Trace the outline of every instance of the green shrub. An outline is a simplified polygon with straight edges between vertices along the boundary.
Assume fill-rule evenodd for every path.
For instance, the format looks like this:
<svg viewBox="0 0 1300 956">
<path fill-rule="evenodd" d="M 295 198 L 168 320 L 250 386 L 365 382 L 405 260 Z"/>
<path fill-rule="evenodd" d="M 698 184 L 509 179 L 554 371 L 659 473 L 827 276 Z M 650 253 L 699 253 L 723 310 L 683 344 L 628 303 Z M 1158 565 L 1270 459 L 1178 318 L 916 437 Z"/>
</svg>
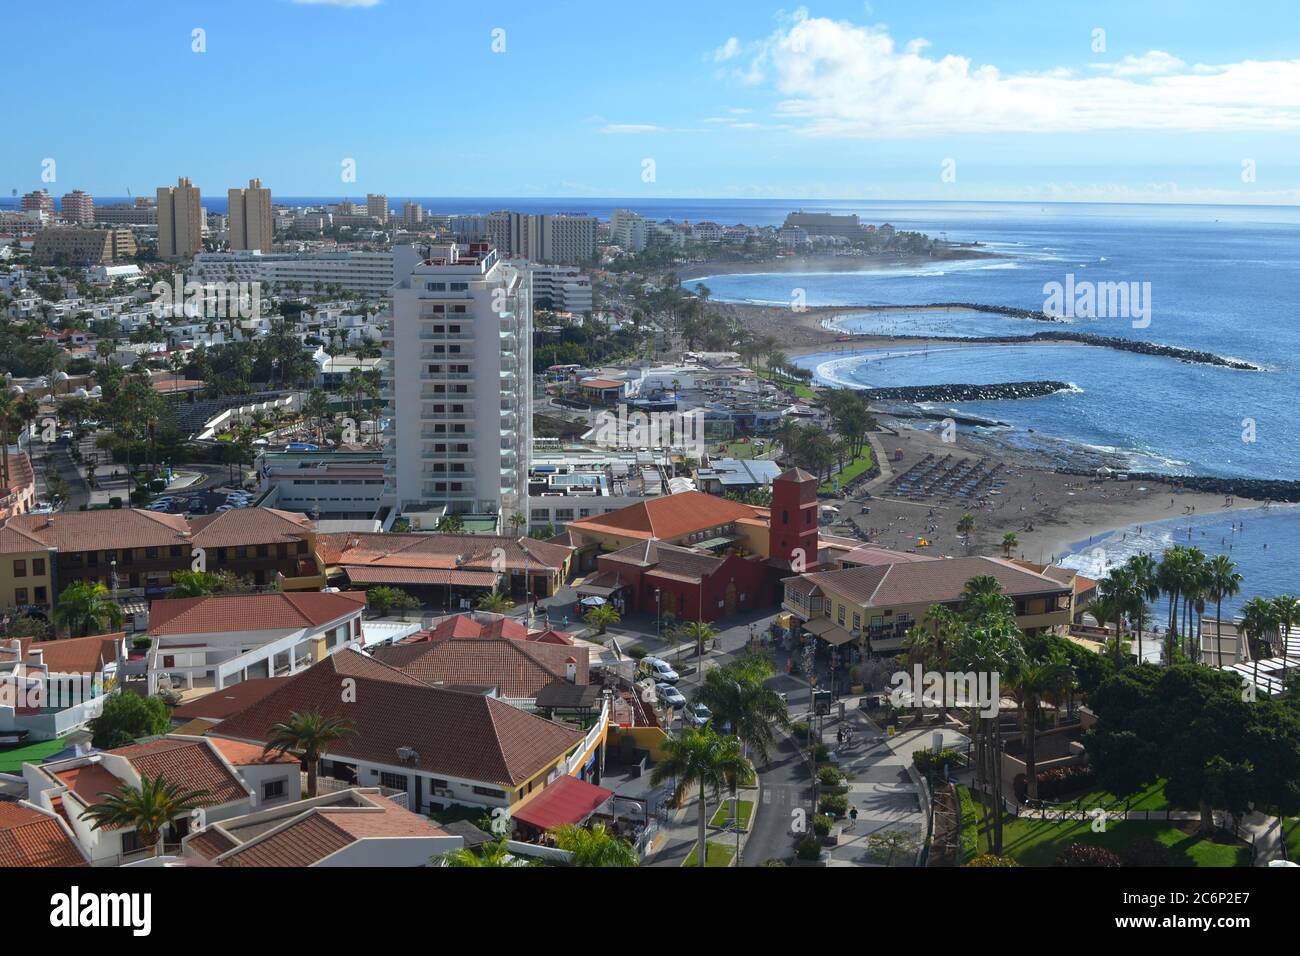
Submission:
<svg viewBox="0 0 1300 956">
<path fill-rule="evenodd" d="M 1128 843 L 1121 851 L 1121 860 L 1123 865 L 1127 867 L 1166 867 L 1171 865 L 1170 856 L 1168 848 L 1157 842 L 1148 838 L 1139 838 Z"/>
<path fill-rule="evenodd" d="M 629 658 L 639 661 L 647 656 L 648 652 L 642 647 L 638 645 L 635 645 L 626 649 L 625 652 Z"/>
<path fill-rule="evenodd" d="M 1078 764 L 1064 767 L 1052 768 L 1037 775 L 1039 798 L 1045 800 L 1056 800 L 1066 794 L 1090 788 L 1096 783 L 1096 773 L 1089 765 Z"/>
<path fill-rule="evenodd" d="M 829 750 L 826 744 L 818 743 L 813 745 L 810 752 L 812 758 L 815 763 L 820 763 L 829 759 Z"/>
<path fill-rule="evenodd" d="M 806 861 L 814 861 L 820 859 L 822 848 L 821 842 L 816 837 L 806 837 L 797 845 L 796 854 L 798 859 Z"/>
<path fill-rule="evenodd" d="M 848 798 L 843 795 L 829 795 L 821 798 L 818 807 L 818 813 L 830 816 L 837 819 L 844 816 L 848 809 Z"/>
<path fill-rule="evenodd" d="M 844 780 L 844 774 L 838 767 L 830 766 L 821 767 L 817 772 L 818 782 L 825 787 L 832 787 L 841 784 Z"/>
<path fill-rule="evenodd" d="M 1059 867 L 1098 867 L 1107 868 L 1120 867 L 1122 863 L 1121 858 L 1115 853 L 1103 847 L 1082 843 L 1073 843 L 1062 850 L 1057 856 L 1055 865 Z"/>
<path fill-rule="evenodd" d="M 945 766 L 951 769 L 955 767 L 960 756 L 957 751 L 950 749 L 945 749 L 938 752 L 927 749 L 913 752 L 913 762 L 918 772 L 928 780 L 931 784 L 935 783 L 936 777 Z"/>
<path fill-rule="evenodd" d="M 975 857 L 963 865 L 966 867 L 1018 867 L 1021 865 L 1010 857 L 999 856 L 991 852 Z"/>
<path fill-rule="evenodd" d="M 823 839 L 829 835 L 834 824 L 833 819 L 828 816 L 819 814 L 814 817 L 813 826 L 814 834 L 818 837 Z"/>
<path fill-rule="evenodd" d="M 790 724 L 790 732 L 796 739 L 803 740 L 807 739 L 809 729 L 807 721 L 795 721 Z"/>
</svg>

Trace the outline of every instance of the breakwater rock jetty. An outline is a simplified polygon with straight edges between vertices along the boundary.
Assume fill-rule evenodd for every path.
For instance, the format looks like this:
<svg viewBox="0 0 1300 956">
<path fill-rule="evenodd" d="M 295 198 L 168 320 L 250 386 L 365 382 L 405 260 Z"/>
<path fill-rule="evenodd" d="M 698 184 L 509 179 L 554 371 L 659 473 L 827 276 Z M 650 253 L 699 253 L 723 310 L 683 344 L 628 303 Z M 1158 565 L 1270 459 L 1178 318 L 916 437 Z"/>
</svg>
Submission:
<svg viewBox="0 0 1300 956">
<path fill-rule="evenodd" d="M 988 384 L 946 384 L 862 389 L 862 394 L 870 401 L 927 402 L 960 402 L 1029 399 L 1069 391 L 1076 391 L 1075 387 L 1068 383 L 1052 381 L 1016 382 Z"/>
</svg>

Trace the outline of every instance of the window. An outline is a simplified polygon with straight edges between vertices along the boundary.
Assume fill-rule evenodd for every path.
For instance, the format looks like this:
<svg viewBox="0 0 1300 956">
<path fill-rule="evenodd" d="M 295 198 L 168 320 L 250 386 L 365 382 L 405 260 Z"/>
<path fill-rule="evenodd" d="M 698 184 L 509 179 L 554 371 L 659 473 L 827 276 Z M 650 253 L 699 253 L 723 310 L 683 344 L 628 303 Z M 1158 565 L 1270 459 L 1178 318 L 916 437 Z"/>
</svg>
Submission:
<svg viewBox="0 0 1300 956">
<path fill-rule="evenodd" d="M 43 586 L 39 586 L 35 588 L 35 601 L 39 604 L 46 604 L 48 601 L 47 588 Z"/>
<path fill-rule="evenodd" d="M 283 798 L 286 794 L 286 783 L 284 779 L 265 782 L 263 786 L 263 799 L 268 801 L 274 799 Z"/>
<path fill-rule="evenodd" d="M 32 560 L 32 573 L 37 576 L 46 574 L 46 561 L 42 558 L 38 558 Z"/>
<path fill-rule="evenodd" d="M 145 556 L 147 560 L 153 560 L 158 558 L 158 547 L 150 547 L 145 549 Z"/>
<path fill-rule="evenodd" d="M 500 799 L 504 799 L 506 795 L 504 791 L 485 787 L 475 786 L 471 789 L 475 795 L 483 796 Z"/>
<path fill-rule="evenodd" d="M 857 632 L 861 630 L 861 625 L 862 619 L 861 614 L 855 612 L 853 616 L 853 631 Z"/>
<path fill-rule="evenodd" d="M 13 563 L 14 572 L 13 572 L 15 577 L 25 577 L 27 574 L 27 563 L 25 559 L 15 559 Z"/>
<path fill-rule="evenodd" d="M 18 606 L 24 606 L 28 604 L 28 588 L 17 588 L 15 591 L 15 604 Z"/>
<path fill-rule="evenodd" d="M 408 779 L 406 775 L 396 774 L 388 772 L 380 772 L 380 779 L 381 786 L 391 789 L 405 792 L 408 787 Z"/>
<path fill-rule="evenodd" d="M 256 553 L 258 558 L 263 558 L 267 557 L 269 553 L 267 545 L 258 545 Z"/>
<path fill-rule="evenodd" d="M 178 545 L 169 546 L 169 555 L 174 558 L 182 557 L 182 547 Z"/>
<path fill-rule="evenodd" d="M 840 625 L 845 625 L 846 613 L 844 606 L 840 605 L 837 612 L 837 620 Z"/>
</svg>

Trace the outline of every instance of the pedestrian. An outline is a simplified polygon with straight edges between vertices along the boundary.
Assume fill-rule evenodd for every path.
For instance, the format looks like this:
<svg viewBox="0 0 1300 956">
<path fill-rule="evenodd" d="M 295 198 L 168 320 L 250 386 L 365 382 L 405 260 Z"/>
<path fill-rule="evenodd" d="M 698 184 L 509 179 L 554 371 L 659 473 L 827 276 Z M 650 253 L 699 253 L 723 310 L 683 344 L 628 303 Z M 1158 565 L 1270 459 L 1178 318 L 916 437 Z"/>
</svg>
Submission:
<svg viewBox="0 0 1300 956">
<path fill-rule="evenodd" d="M 850 822 L 847 830 L 855 830 L 858 816 L 858 811 L 856 805 L 851 805 L 849 811 Z"/>
</svg>

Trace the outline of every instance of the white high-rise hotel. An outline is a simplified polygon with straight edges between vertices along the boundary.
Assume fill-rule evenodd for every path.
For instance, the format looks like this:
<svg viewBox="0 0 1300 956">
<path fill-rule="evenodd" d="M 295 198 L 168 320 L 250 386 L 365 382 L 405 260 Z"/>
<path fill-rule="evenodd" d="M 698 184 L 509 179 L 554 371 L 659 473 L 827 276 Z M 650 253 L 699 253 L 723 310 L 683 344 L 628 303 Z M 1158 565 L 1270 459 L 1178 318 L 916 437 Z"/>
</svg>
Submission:
<svg viewBox="0 0 1300 956">
<path fill-rule="evenodd" d="M 466 248 L 450 243 L 427 247 L 427 257 L 392 288 L 392 325 L 389 331 L 385 388 L 391 419 L 385 497 L 406 515 L 447 513 L 499 516 L 499 530 L 508 531 L 511 515 L 526 512 L 527 473 L 532 423 L 532 314 L 530 273 L 504 263 L 489 243 L 472 243 Z"/>
</svg>

